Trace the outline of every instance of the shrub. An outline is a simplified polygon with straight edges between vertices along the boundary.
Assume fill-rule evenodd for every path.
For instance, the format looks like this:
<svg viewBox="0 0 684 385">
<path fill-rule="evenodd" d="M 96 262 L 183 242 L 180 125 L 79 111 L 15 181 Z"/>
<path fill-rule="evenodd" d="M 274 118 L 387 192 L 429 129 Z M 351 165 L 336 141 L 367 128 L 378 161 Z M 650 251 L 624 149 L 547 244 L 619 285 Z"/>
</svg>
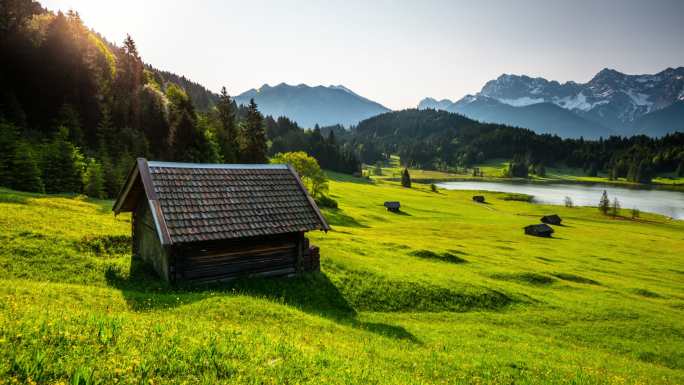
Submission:
<svg viewBox="0 0 684 385">
<path fill-rule="evenodd" d="M 499 199 L 507 201 L 513 201 L 530 202 L 533 200 L 533 196 L 531 195 L 519 193 L 510 193 L 502 196 Z"/>
<path fill-rule="evenodd" d="M 519 160 L 515 160 L 510 162 L 507 168 L 504 173 L 506 177 L 510 177 L 527 178 L 529 170 L 526 162 Z"/>
<path fill-rule="evenodd" d="M 611 214 L 614 218 L 615 217 L 618 215 L 619 215 L 621 207 L 618 199 L 616 198 L 615 197 L 611 206 Z"/>
<path fill-rule="evenodd" d="M 321 207 L 334 209 L 338 208 L 338 204 L 337 201 L 330 197 L 325 195 L 321 195 L 315 199 L 316 204 Z"/>
<path fill-rule="evenodd" d="M 437 187 L 433 182 L 430 186 L 432 192 L 438 192 L 438 188 Z"/>
<path fill-rule="evenodd" d="M 565 196 L 564 201 L 564 203 L 565 207 L 569 208 L 573 208 L 574 206 L 574 204 L 572 200 L 569 196 Z"/>
</svg>

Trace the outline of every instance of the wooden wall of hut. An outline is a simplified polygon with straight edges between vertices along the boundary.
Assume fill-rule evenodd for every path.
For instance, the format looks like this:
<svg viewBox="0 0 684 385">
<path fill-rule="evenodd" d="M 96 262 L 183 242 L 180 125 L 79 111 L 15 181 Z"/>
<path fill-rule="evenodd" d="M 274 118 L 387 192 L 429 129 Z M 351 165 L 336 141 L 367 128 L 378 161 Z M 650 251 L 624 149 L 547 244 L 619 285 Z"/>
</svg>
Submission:
<svg viewBox="0 0 684 385">
<path fill-rule="evenodd" d="M 165 280 L 169 282 L 169 259 L 168 252 L 162 246 L 159 239 L 151 212 L 147 201 L 143 199 L 139 203 L 137 210 L 133 213 L 133 254 L 153 266 L 158 275 Z"/>
<path fill-rule="evenodd" d="M 298 259 L 304 237 L 302 233 L 290 233 L 276 236 L 245 238 L 212 242 L 200 242 L 174 247 L 172 251 L 176 266 L 176 276 L 178 280 L 200 282 L 225 280 L 245 276 L 263 276 L 286 275 L 294 274 L 297 270 Z"/>
</svg>

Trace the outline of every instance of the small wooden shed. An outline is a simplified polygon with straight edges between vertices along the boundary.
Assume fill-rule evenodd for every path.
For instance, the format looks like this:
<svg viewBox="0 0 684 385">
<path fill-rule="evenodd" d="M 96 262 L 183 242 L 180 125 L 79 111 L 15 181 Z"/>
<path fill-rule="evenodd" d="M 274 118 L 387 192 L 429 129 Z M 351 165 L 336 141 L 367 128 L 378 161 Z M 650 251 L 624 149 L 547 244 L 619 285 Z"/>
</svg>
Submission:
<svg viewBox="0 0 684 385">
<path fill-rule="evenodd" d="M 395 212 L 399 212 L 400 210 L 400 206 L 401 206 L 399 201 L 388 201 L 384 202 L 384 205 L 388 211 Z"/>
<path fill-rule="evenodd" d="M 550 237 L 554 232 L 553 228 L 552 228 L 546 224 L 535 224 L 524 227 L 525 234 L 530 235 L 542 237 Z"/>
<path fill-rule="evenodd" d="M 317 264 L 306 260 L 318 257 L 318 248 L 309 248 L 304 233 L 313 230 L 329 230 L 329 226 L 293 168 L 287 165 L 267 164 L 206 164 L 155 162 L 139 158 L 130 173 L 113 207 L 115 214 L 132 211 L 132 232 L 133 254 L 152 264 L 159 275 L 167 281 L 214 281 L 246 276 L 290 275 Z"/>
<path fill-rule="evenodd" d="M 548 224 L 555 225 L 560 225 L 562 221 L 562 220 L 558 215 L 554 214 L 550 215 L 546 215 L 541 218 L 541 222 Z"/>
</svg>

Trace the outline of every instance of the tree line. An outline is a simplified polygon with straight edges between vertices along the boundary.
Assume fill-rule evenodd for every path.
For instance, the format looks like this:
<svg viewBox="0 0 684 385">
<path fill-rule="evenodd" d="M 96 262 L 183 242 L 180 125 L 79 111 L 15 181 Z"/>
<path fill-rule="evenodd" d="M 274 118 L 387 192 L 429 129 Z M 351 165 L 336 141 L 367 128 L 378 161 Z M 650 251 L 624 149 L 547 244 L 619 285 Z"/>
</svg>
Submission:
<svg viewBox="0 0 684 385">
<path fill-rule="evenodd" d="M 127 36 L 120 48 L 84 26 L 77 12 L 51 13 L 32 0 L 17 0 L 3 4 L 0 14 L 0 79 L 4 87 L 0 92 L 0 185 L 23 190 L 49 193 L 82 192 L 95 197 L 115 197 L 137 156 L 169 161 L 218 163 L 266 163 L 269 155 L 284 151 L 303 150 L 314 156 L 323 167 L 345 172 L 361 168 L 354 156 L 331 137 L 324 139 L 319 130 L 307 131 L 281 118 L 263 117 L 253 100 L 246 106 L 237 106 L 224 87 L 219 95 L 212 94 L 201 86 L 175 74 L 159 71 L 144 63 L 132 38 Z"/>
<path fill-rule="evenodd" d="M 402 165 L 415 168 L 449 170 L 460 167 L 470 167 L 491 159 L 507 159 L 511 161 L 508 171 L 511 176 L 525 177 L 531 174 L 545 174 L 546 166 L 559 165 L 583 169 L 587 175 L 594 176 L 602 173 L 611 178 L 624 178 L 635 182 L 648 183 L 655 174 L 672 173 L 684 177 L 684 133 L 675 133 L 659 138 L 643 136 L 623 137 L 614 136 L 597 140 L 565 139 L 550 134 L 537 134 L 530 130 L 497 124 L 480 123 L 460 115 L 444 111 L 411 109 L 382 114 L 364 121 L 354 128 L 354 139 L 363 146 L 375 150 L 362 160 L 366 163 L 373 163 L 394 154 L 399 154 Z"/>
</svg>

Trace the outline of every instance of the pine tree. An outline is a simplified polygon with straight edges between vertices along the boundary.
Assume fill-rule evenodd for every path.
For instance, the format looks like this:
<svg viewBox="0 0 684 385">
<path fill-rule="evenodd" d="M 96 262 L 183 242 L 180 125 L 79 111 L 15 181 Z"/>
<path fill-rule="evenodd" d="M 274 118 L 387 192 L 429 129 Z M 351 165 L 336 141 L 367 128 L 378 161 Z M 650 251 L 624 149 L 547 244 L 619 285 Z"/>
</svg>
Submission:
<svg viewBox="0 0 684 385">
<path fill-rule="evenodd" d="M 598 168 L 596 164 L 597 163 L 591 163 L 591 165 L 589 167 L 587 174 L 587 176 L 592 177 L 596 177 L 598 174 Z"/>
<path fill-rule="evenodd" d="M 263 117 L 258 110 L 253 98 L 247 108 L 246 117 L 242 126 L 243 148 L 241 156 L 244 163 L 264 163 L 267 161 L 266 156 L 267 146 L 265 132 L 263 125 Z"/>
<path fill-rule="evenodd" d="M 106 105 L 101 108 L 101 117 L 97 127 L 96 128 L 96 144 L 100 155 L 106 154 L 109 155 L 111 147 L 117 147 L 121 144 L 116 142 L 113 132 L 113 123 L 112 123 L 110 110 Z"/>
<path fill-rule="evenodd" d="M 98 161 L 94 159 L 90 159 L 85 170 L 83 184 L 83 192 L 90 197 L 97 198 L 105 198 L 104 174 L 102 168 L 102 167 Z"/>
<path fill-rule="evenodd" d="M 33 150 L 29 144 L 25 143 L 21 143 L 15 147 L 12 162 L 12 181 L 10 185 L 13 189 L 32 192 L 44 193 L 45 189 L 41 177 L 41 171 L 35 158 Z"/>
<path fill-rule="evenodd" d="M 217 133 L 217 140 L 221 150 L 221 154 L 225 163 L 234 163 L 238 161 L 239 157 L 239 152 L 238 133 L 237 129 L 233 102 L 227 92 L 226 87 L 222 87 L 221 93 L 217 105 L 216 105 L 220 127 Z"/>
<path fill-rule="evenodd" d="M 401 180 L 402 187 L 411 188 L 411 180 L 409 172 L 407 168 L 405 168 L 402 173 Z"/>
<path fill-rule="evenodd" d="M 83 166 L 80 152 L 72 143 L 68 141 L 68 130 L 62 127 L 51 143 L 47 146 L 45 155 L 43 161 L 43 180 L 46 192 L 51 193 L 58 193 L 69 192 L 76 193 L 81 192 L 82 182 L 82 174 Z"/>
<path fill-rule="evenodd" d="M 121 186 L 122 181 L 120 180 L 116 165 L 106 153 L 101 153 L 98 157 L 101 167 L 103 174 L 103 186 L 106 197 L 115 197 L 118 193 Z M 133 166 L 131 164 L 129 167 Z"/>
<path fill-rule="evenodd" d="M 13 158 L 17 146 L 18 136 L 18 128 L 13 124 L 0 119 L 0 186 L 9 187 L 12 182 Z"/>
<path fill-rule="evenodd" d="M 638 172 L 639 174 L 638 167 L 636 161 L 632 161 L 629 166 L 626 179 L 631 182 L 638 182 Z"/>
<path fill-rule="evenodd" d="M 69 132 L 69 140 L 76 145 L 79 146 L 83 144 L 83 132 L 81 125 L 79 114 L 73 106 L 69 104 L 63 104 L 58 114 L 55 124 L 56 127 L 66 127 Z"/>
<path fill-rule="evenodd" d="M 174 85 L 169 85 L 167 89 L 167 94 L 171 104 L 169 114 L 170 118 L 172 159 L 177 161 L 198 162 L 204 161 L 206 156 L 206 151 L 208 147 L 207 138 L 198 123 L 194 107 L 189 97 L 182 88 Z"/>
<path fill-rule="evenodd" d="M 615 197 L 611 206 L 611 214 L 614 218 L 615 217 L 619 214 L 621 207 L 618 199 L 616 198 Z"/>
<path fill-rule="evenodd" d="M 610 206 L 610 201 L 608 197 L 607 192 L 608 191 L 604 190 L 600 201 L 598 207 L 601 212 L 605 215 L 607 214 Z"/>
<path fill-rule="evenodd" d="M 375 164 L 374 175 L 378 176 L 382 176 L 382 163 L 379 161 Z"/>
<path fill-rule="evenodd" d="M 642 160 L 637 167 L 637 171 L 635 181 L 639 183 L 650 184 L 652 179 L 650 163 L 646 160 Z"/>
</svg>

